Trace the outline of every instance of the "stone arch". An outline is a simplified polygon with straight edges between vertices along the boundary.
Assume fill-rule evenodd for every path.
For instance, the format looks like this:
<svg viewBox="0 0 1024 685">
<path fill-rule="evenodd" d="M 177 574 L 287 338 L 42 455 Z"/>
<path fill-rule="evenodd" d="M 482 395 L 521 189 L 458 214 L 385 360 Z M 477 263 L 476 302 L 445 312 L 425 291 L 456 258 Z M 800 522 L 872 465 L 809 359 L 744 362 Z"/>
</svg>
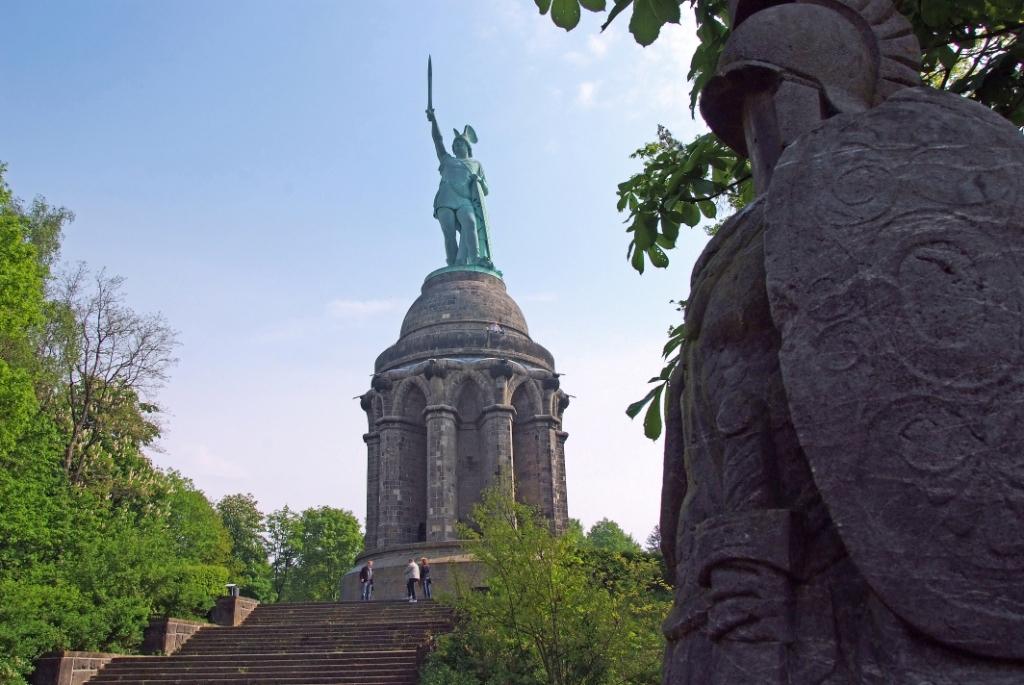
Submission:
<svg viewBox="0 0 1024 685">
<path fill-rule="evenodd" d="M 543 472 L 544 456 L 541 442 L 534 424 L 535 420 L 542 413 L 542 396 L 539 384 L 535 379 L 526 379 L 516 387 L 512 395 L 511 404 L 515 410 L 512 427 L 513 476 L 515 497 L 517 501 L 537 508 L 543 511 L 544 500 L 541 482 Z"/>
<path fill-rule="evenodd" d="M 483 409 L 489 404 L 486 386 L 482 385 L 479 374 L 466 373 L 452 389 L 453 401 L 456 412 L 456 436 L 457 510 L 456 515 L 458 520 L 465 521 L 469 519 L 474 505 L 480 501 L 482 490 L 487 486 L 492 468 L 487 457 L 485 437 L 482 429 Z"/>
<path fill-rule="evenodd" d="M 392 394 L 391 410 L 396 415 L 411 419 L 416 419 L 419 423 L 423 423 L 422 411 L 427 406 L 430 395 L 430 389 L 425 380 L 417 376 L 412 376 L 401 381 Z M 416 405 L 412 409 L 408 406 L 411 401 Z M 415 415 L 418 407 L 419 415 Z"/>
<path fill-rule="evenodd" d="M 467 384 L 475 384 L 479 389 L 485 406 L 496 403 L 494 389 L 495 385 L 493 379 L 477 369 L 469 368 L 463 368 L 451 374 L 446 385 L 446 402 L 456 407 L 460 395 Z"/>
<path fill-rule="evenodd" d="M 511 395 L 510 403 L 516 408 L 517 417 L 524 420 L 529 419 L 537 415 L 546 413 L 543 406 L 543 392 L 538 381 L 528 376 L 517 375 L 510 383 L 509 388 Z"/>
<path fill-rule="evenodd" d="M 426 540 L 427 502 L 427 439 L 424 412 L 427 405 L 427 395 L 424 391 L 425 384 L 418 383 L 416 379 L 409 379 L 399 387 L 395 411 L 401 418 L 398 428 L 398 466 L 401 497 L 398 505 L 400 512 L 400 535 L 404 542 L 417 542 Z"/>
</svg>

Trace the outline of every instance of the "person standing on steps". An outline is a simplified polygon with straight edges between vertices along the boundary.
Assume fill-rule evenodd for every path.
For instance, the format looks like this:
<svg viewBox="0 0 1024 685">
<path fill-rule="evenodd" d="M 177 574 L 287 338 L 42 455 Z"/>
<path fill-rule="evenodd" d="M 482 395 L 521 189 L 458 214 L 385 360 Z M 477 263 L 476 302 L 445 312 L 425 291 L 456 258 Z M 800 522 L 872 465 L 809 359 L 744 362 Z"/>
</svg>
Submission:
<svg viewBox="0 0 1024 685">
<path fill-rule="evenodd" d="M 373 584 L 373 560 L 368 560 L 366 564 L 361 570 L 359 574 L 359 579 L 361 586 L 361 600 L 368 601 L 372 598 Z"/>
<path fill-rule="evenodd" d="M 422 557 L 419 565 L 420 581 L 423 597 L 428 600 L 432 598 L 431 588 L 430 567 L 427 557 Z"/>
<path fill-rule="evenodd" d="M 414 558 L 410 558 L 405 570 L 405 574 L 408 599 L 409 602 L 413 603 L 417 602 L 415 589 L 420 577 L 419 567 L 416 563 Z"/>
</svg>

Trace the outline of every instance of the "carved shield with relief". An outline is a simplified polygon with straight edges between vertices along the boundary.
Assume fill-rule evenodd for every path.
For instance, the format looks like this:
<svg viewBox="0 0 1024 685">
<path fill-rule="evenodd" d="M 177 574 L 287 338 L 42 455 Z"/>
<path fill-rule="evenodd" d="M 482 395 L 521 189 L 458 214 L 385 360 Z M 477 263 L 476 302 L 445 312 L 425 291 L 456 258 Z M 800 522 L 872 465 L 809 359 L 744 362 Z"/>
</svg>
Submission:
<svg viewBox="0 0 1024 685">
<path fill-rule="evenodd" d="M 782 336 L 780 360 L 792 417 L 818 486 L 852 558 L 873 589 L 896 614 L 937 641 L 980 654 L 1024 659 L 1024 394 L 1024 138 L 1012 125 L 979 104 L 926 89 L 909 89 L 866 113 L 833 119 L 789 148 L 778 164 L 767 196 L 766 271 L 772 314 Z"/>
</svg>

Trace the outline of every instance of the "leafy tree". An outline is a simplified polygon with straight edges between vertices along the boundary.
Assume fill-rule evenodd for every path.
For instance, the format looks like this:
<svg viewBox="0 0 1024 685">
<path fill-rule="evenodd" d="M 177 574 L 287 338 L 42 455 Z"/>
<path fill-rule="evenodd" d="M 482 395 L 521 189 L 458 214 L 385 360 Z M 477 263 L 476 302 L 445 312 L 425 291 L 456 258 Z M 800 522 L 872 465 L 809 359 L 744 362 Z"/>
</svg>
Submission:
<svg viewBox="0 0 1024 685">
<path fill-rule="evenodd" d="M 227 580 L 230 545 L 227 532 L 210 503 L 185 477 L 155 469 L 141 449 L 156 435 L 151 408 L 140 400 L 142 374 L 124 376 L 141 361 L 130 353 L 113 375 L 82 373 L 81 368 L 104 369 L 109 360 L 83 362 L 81 340 L 99 331 L 108 338 L 139 331 L 119 323 L 143 320 L 118 304 L 120 318 L 104 315 L 113 309 L 79 309 L 72 305 L 90 300 L 61 297 L 69 292 L 50 275 L 59 251 L 62 228 L 72 215 L 37 198 L 29 207 L 16 200 L 4 181 L 0 164 L 0 610 L 0 682 L 20 683 L 39 654 L 58 648 L 126 652 L 138 646 L 147 619 L 153 613 L 202 618 Z M 141 349 L 111 344 L 90 349 L 108 350 L 113 359 L 117 349 Z M 93 402 L 84 401 L 79 389 L 91 382 Z M 98 314 L 88 330 L 82 311 Z M 74 444 L 70 469 L 66 460 L 69 444 Z M 90 417 L 80 423 L 75 436 L 75 415 Z"/>
<path fill-rule="evenodd" d="M 632 156 L 642 161 L 643 169 L 618 185 L 618 211 L 627 212 L 628 260 L 641 275 L 647 262 L 657 268 L 666 268 L 670 261 L 666 251 L 674 248 L 682 223 L 693 228 L 703 223 L 712 233 L 730 210 L 741 207 L 754 197 L 749 164 L 710 133 L 699 135 L 687 144 L 675 139 L 666 128 L 659 126 L 657 140 L 638 149 Z M 893 0 L 898 10 L 909 19 L 922 48 L 922 72 L 925 83 L 975 100 L 993 109 L 1019 127 L 1024 127 L 1024 0 Z M 683 4 L 693 11 L 699 41 L 689 68 L 691 115 L 695 110 L 701 92 L 713 75 L 729 32 L 728 0 L 612 0 L 610 8 L 607 0 L 534 0 L 541 14 L 549 13 L 555 25 L 569 31 L 579 24 L 581 9 L 609 13 L 602 30 L 630 7 L 629 30 L 641 46 L 653 44 L 666 24 L 679 23 Z M 645 436 L 655 440 L 661 435 L 664 387 L 678 362 L 686 332 L 682 325 L 669 327 L 662 372 L 649 380 L 653 386 L 646 396 L 626 409 L 632 419 L 647 407 L 643 421 Z"/>
<path fill-rule="evenodd" d="M 652 531 L 645 540 L 644 551 L 649 554 L 657 555 L 661 555 L 661 542 L 662 538 L 660 529 L 660 525 L 655 525 Z"/>
<path fill-rule="evenodd" d="M 653 593 L 641 577 L 658 584 L 657 571 L 648 573 L 649 561 L 632 559 L 610 552 L 583 552 L 572 536 L 555 536 L 535 511 L 492 490 L 473 513 L 475 526 L 465 528 L 461 534 L 472 541 L 472 550 L 488 571 L 488 592 L 463 591 L 455 602 L 460 620 L 453 634 L 440 638 L 437 651 L 430 657 L 420 682 L 430 685 L 524 684 L 581 685 L 604 683 L 660 683 L 660 656 L 663 646 L 658 623 L 671 602 L 666 592 Z M 593 554 L 606 554 L 621 565 L 608 574 L 603 573 L 604 564 L 595 564 Z"/>
<path fill-rule="evenodd" d="M 285 589 L 301 555 L 302 541 L 302 528 L 300 516 L 287 506 L 268 515 L 266 520 L 268 551 L 271 562 L 273 592 L 280 598 L 286 597 Z"/>
<path fill-rule="evenodd" d="M 363 538 L 358 520 L 350 511 L 323 506 L 303 510 L 298 522 L 299 545 L 297 562 L 285 587 L 285 597 L 292 601 L 313 601 L 334 600 L 338 598 L 341 577 L 352 567 L 356 556 L 363 546 Z"/>
<path fill-rule="evenodd" d="M 593 548 L 613 552 L 624 553 L 631 552 L 635 553 L 641 551 L 640 545 L 615 522 L 607 518 L 603 518 L 592 526 L 586 536 L 587 541 Z"/>
<path fill-rule="evenodd" d="M 83 263 L 60 278 L 56 285 L 55 299 L 58 306 L 71 315 L 62 325 L 54 327 L 51 346 L 59 363 L 59 370 L 66 380 L 59 410 L 69 425 L 63 465 L 73 483 L 89 479 L 91 470 L 111 465 L 101 463 L 101 457 L 118 452 L 115 441 L 137 446 L 149 445 L 159 434 L 158 426 L 149 417 L 157 411 L 156 406 L 143 400 L 143 395 L 164 381 L 169 367 L 174 363 L 173 350 L 177 343 L 175 334 L 160 315 L 140 315 L 125 306 L 121 278 L 107 276 L 104 270 L 92 275 Z"/>
<path fill-rule="evenodd" d="M 41 331 L 45 322 L 43 308 L 47 270 L 40 261 L 38 252 L 31 242 L 32 233 L 3 178 L 4 166 L 0 164 L 0 414 L 4 419 L 0 426 L 0 455 L 10 453 L 20 437 L 28 428 L 37 409 L 31 375 L 34 351 L 33 337 Z"/>
<path fill-rule="evenodd" d="M 238 583 L 241 594 L 263 601 L 272 601 L 271 570 L 268 562 L 266 543 L 263 537 L 265 530 L 264 515 L 259 511 L 257 502 L 251 493 L 227 495 L 216 503 L 216 509 L 222 520 L 231 541 L 231 561 L 229 565 L 232 582 Z"/>
<path fill-rule="evenodd" d="M 227 567 L 231 557 L 231 539 L 217 511 L 203 493 L 196 488 L 192 481 L 174 470 L 162 474 L 167 485 L 168 531 L 175 544 L 174 552 L 181 557 L 197 563 L 213 564 Z"/>
</svg>

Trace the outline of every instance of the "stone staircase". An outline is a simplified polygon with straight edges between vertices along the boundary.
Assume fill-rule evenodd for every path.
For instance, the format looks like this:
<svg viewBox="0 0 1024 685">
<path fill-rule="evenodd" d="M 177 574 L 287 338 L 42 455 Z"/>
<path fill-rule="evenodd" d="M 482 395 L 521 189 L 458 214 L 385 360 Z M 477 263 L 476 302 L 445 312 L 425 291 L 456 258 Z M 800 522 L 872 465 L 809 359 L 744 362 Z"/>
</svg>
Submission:
<svg viewBox="0 0 1024 685">
<path fill-rule="evenodd" d="M 413 685 L 418 682 L 419 652 L 432 636 L 452 629 L 452 611 L 433 602 L 374 601 L 360 602 L 275 604 L 261 605 L 238 627 L 208 627 L 199 631 L 172 657 L 117 657 L 87 682 L 91 685 L 105 685 L 115 683 L 253 685 L 304 684 Z"/>
</svg>

